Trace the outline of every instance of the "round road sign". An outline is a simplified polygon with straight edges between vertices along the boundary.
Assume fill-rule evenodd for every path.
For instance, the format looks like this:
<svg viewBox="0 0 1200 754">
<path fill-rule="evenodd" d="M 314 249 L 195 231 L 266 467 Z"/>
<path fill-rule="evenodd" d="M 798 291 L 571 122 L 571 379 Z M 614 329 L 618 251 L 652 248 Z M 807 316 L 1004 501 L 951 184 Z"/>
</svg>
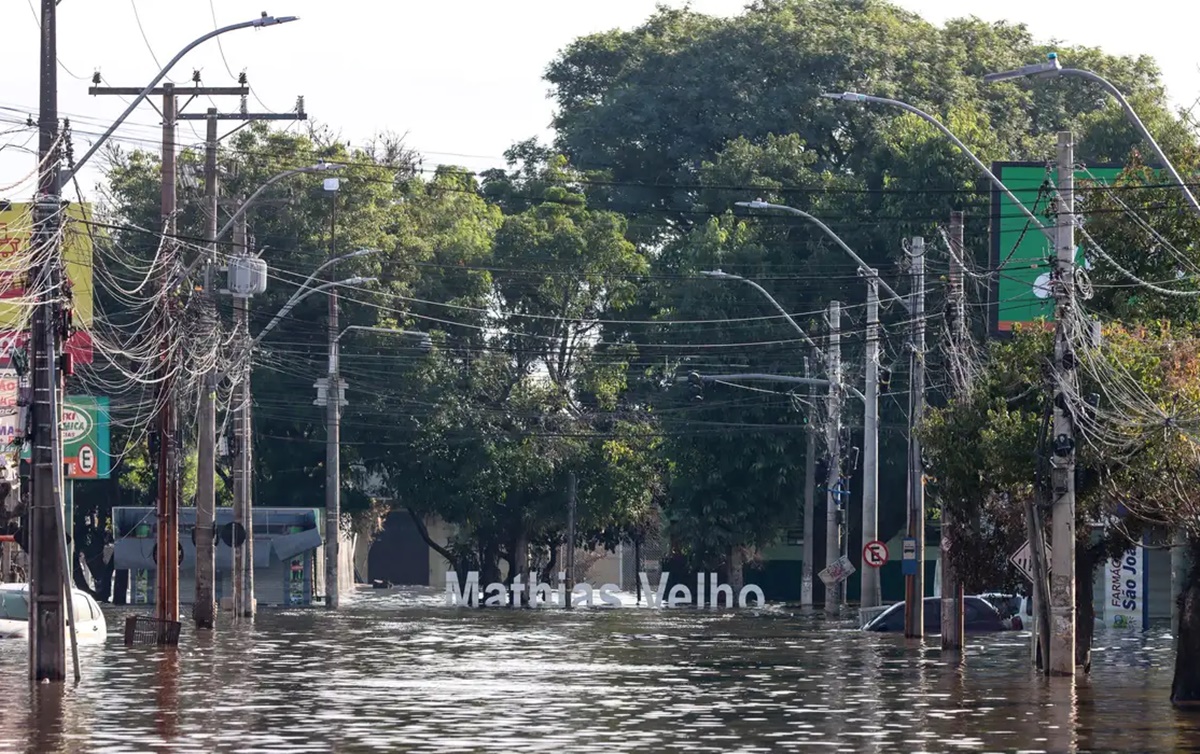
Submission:
<svg viewBox="0 0 1200 754">
<path fill-rule="evenodd" d="M 888 562 L 888 551 L 885 543 L 878 540 L 873 540 L 864 545 L 862 556 L 862 561 L 865 565 L 870 567 L 879 568 Z"/>
<path fill-rule="evenodd" d="M 94 472 L 96 459 L 95 452 L 90 445 L 84 445 L 80 447 L 78 455 L 78 465 L 81 472 L 86 475 Z"/>
</svg>

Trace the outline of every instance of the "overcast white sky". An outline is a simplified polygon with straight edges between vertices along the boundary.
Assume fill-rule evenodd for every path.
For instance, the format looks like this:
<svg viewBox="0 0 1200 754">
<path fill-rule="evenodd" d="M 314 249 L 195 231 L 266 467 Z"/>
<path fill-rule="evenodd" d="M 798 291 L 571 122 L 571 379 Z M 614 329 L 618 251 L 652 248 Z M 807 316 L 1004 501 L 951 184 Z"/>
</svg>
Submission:
<svg viewBox="0 0 1200 754">
<path fill-rule="evenodd" d="M 85 0 L 62 0 L 59 10 L 59 58 L 70 73 L 60 69 L 60 110 L 74 120 L 78 155 L 86 151 L 88 132 L 98 133 L 125 108 L 125 100 L 86 95 L 92 72 L 98 68 L 110 86 L 145 85 L 166 61 L 187 43 L 215 26 L 251 19 L 264 10 L 276 15 L 300 15 L 298 22 L 267 29 L 235 31 L 194 51 L 173 71 L 175 81 L 188 81 L 198 67 L 207 85 L 228 85 L 243 68 L 259 101 L 251 98 L 250 109 L 290 110 L 297 95 L 304 95 L 309 116 L 336 129 L 348 142 L 361 143 L 381 128 L 407 134 L 409 145 L 427 155 L 427 163 L 448 162 L 478 169 L 502 164 L 502 152 L 515 141 L 546 132 L 552 109 L 541 74 L 556 52 L 577 36 L 614 27 L 633 27 L 653 12 L 656 0 L 341 0 L 259 0 Z M 1156 55 L 1174 102 L 1190 104 L 1200 93 L 1200 55 L 1194 37 L 1200 16 L 1200 3 L 1184 0 L 1143 0 L 1134 7 L 1116 0 L 899 0 L 899 4 L 935 22 L 967 15 L 1026 23 L 1037 37 L 1101 47 L 1112 53 Z M 32 9 L 39 0 L 7 0 L 5 85 L 0 92 L 0 121 L 35 113 L 38 99 L 38 25 Z M 119 132 L 126 144 L 159 142 L 158 115 L 146 104 L 131 117 L 131 124 Z M 33 157 L 13 146 L 0 152 L 0 185 L 11 184 L 33 169 Z M 735 16 L 745 4 L 742 0 L 693 0 L 698 11 Z M 1 191 L 0 195 L 16 199 L 31 194 L 31 182 Z M 182 126 L 180 139 L 199 143 L 202 129 Z M 23 144 L 27 135 L 6 134 L 0 143 Z M 85 190 L 99 178 L 94 169 L 85 175 Z M 223 98 L 221 109 L 236 108 L 236 98 Z M 681 6 L 684 0 L 659 0 L 658 4 Z M 191 104 L 192 111 L 211 106 L 206 101 Z"/>
</svg>

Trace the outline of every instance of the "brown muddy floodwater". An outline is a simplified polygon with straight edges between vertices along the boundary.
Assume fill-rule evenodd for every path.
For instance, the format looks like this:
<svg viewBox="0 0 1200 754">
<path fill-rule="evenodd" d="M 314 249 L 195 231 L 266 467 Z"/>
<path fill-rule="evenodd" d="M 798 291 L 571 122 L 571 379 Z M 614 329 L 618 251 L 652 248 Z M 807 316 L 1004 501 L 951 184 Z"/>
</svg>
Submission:
<svg viewBox="0 0 1200 754">
<path fill-rule="evenodd" d="M 720 613 L 683 609 L 476 610 L 448 608 L 430 591 L 365 591 L 333 615 L 320 610 L 262 610 L 252 626 L 220 625 L 214 635 L 198 635 L 186 623 L 179 650 L 123 647 L 120 632 L 127 610 L 109 610 L 110 635 L 106 645 L 82 648 L 83 680 L 78 686 L 29 686 L 24 644 L 0 642 L 0 752 L 279 751 L 561 752 L 972 751 L 1186 751 L 1200 748 L 1200 716 L 1176 712 L 1168 704 L 1173 654 L 1165 629 L 1137 636 L 1099 631 L 1092 675 L 1080 681 L 1040 679 L 1029 667 L 1028 633 L 973 636 L 962 666 L 943 661 L 936 636 L 922 644 L 779 608 Z"/>
</svg>

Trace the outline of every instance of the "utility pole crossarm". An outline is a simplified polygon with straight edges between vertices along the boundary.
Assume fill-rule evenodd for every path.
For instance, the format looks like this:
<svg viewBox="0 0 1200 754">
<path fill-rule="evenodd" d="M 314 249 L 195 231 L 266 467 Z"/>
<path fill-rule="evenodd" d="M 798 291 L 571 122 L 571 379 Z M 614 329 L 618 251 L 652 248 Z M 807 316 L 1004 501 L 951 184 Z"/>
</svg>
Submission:
<svg viewBox="0 0 1200 754">
<path fill-rule="evenodd" d="M 210 87 L 198 86 L 192 87 L 173 85 L 167 85 L 146 89 L 134 87 L 107 87 L 93 86 L 88 88 L 88 94 L 94 96 L 106 95 L 129 96 L 135 96 L 145 92 L 147 96 L 163 95 L 173 92 L 177 95 L 184 96 L 245 96 L 249 94 L 249 87 L 245 86 L 231 87 Z M 197 119 L 206 119 L 206 114 L 196 114 L 191 117 Z"/>
<path fill-rule="evenodd" d="M 246 120 L 263 121 L 286 120 L 307 120 L 307 114 L 303 112 L 290 112 L 286 113 L 219 113 L 215 115 L 215 120 Z M 200 113 L 185 113 L 178 116 L 178 120 L 207 120 L 210 116 Z"/>
</svg>

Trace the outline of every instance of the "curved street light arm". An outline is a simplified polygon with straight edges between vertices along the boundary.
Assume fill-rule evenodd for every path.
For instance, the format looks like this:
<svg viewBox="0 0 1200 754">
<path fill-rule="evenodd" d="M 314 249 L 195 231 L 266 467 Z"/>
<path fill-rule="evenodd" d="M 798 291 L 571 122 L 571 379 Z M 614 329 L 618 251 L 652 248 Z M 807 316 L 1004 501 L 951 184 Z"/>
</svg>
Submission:
<svg viewBox="0 0 1200 754">
<path fill-rule="evenodd" d="M 754 281 L 743 277 L 718 270 L 700 272 L 702 276 L 713 278 L 739 281 L 750 285 L 763 295 L 780 313 L 783 317 L 800 335 L 807 345 L 820 353 L 820 348 L 803 329 L 766 289 Z"/>
<path fill-rule="evenodd" d="M 194 40 L 177 53 L 158 74 L 127 107 L 125 111 L 114 121 L 104 133 L 74 165 L 70 171 L 62 175 L 60 181 L 64 184 L 78 174 L 79 170 L 112 135 L 178 62 L 189 52 L 196 47 L 214 37 L 232 31 L 245 28 L 258 28 L 295 21 L 297 17 L 273 17 L 264 15 L 260 18 L 216 29 Z"/>
<path fill-rule="evenodd" d="M 1093 72 L 1081 69 L 1063 68 L 1058 71 L 1056 75 L 1071 76 L 1085 79 L 1098 84 L 1118 102 L 1123 109 L 1128 119 L 1135 127 L 1143 138 L 1150 146 L 1178 186 L 1183 192 L 1189 204 L 1196 213 L 1200 214 L 1200 203 L 1188 187 L 1186 183 L 1160 147 L 1129 103 L 1117 87 L 1101 76 Z"/>
<path fill-rule="evenodd" d="M 1056 241 L 1053 230 L 1049 229 L 1021 202 L 1011 192 L 969 148 L 964 144 L 945 126 L 931 115 L 910 104 L 897 100 L 873 96 L 852 92 L 839 93 L 822 93 L 822 97 L 850 102 L 863 102 L 881 104 L 897 107 L 918 116 L 935 127 L 953 143 L 963 154 L 967 156 L 990 181 L 997 188 L 1015 204 L 1020 210 L 1052 243 Z"/>
<path fill-rule="evenodd" d="M 735 374 L 709 375 L 699 375 L 702 380 L 734 382 L 740 381 L 753 382 L 778 382 L 792 384 L 811 385 L 821 387 L 829 387 L 831 384 L 829 380 L 818 378 L 797 377 L 793 376 L 757 373 L 739 373 Z M 839 386 L 852 395 L 865 402 L 865 396 L 853 386 L 843 383 Z M 688 378 L 685 374 L 675 378 L 676 383 L 688 382 Z"/>
<path fill-rule="evenodd" d="M 260 344 L 266 335 L 270 333 L 287 314 L 303 300 L 316 293 L 338 286 L 354 286 L 369 282 L 374 282 L 377 278 L 369 277 L 354 277 L 342 280 L 327 282 L 317 286 L 303 289 L 294 294 L 262 331 L 251 341 L 249 349 L 251 351 Z"/>
<path fill-rule="evenodd" d="M 269 179 L 255 191 L 247 201 L 241 203 L 231 219 L 218 232 L 216 238 L 210 240 L 210 245 L 213 245 L 228 233 L 238 218 L 246 212 L 267 187 L 284 178 L 297 174 L 338 169 L 342 166 L 321 163 L 317 165 L 282 172 Z M 197 268 L 215 253 L 215 248 L 214 251 L 199 255 L 188 267 L 184 269 L 171 286 L 178 285 L 188 278 Z"/>
<path fill-rule="evenodd" d="M 746 201 L 734 203 L 738 206 L 754 209 L 770 209 L 782 211 L 805 218 L 819 227 L 845 251 L 855 262 L 865 269 L 872 269 L 835 232 L 819 219 L 808 213 L 793 207 L 760 201 Z M 878 279 L 880 287 L 903 306 L 905 310 L 911 312 L 911 308 L 908 302 L 891 288 L 884 280 Z"/>
<path fill-rule="evenodd" d="M 349 325 L 341 331 L 335 339 L 335 342 L 340 342 L 340 339 L 350 331 L 364 331 L 386 333 L 420 338 L 423 344 L 430 341 L 430 337 L 428 333 L 421 331 L 361 325 Z"/>
<path fill-rule="evenodd" d="M 321 163 L 316 165 L 284 171 L 270 178 L 264 183 L 245 201 L 240 203 L 236 211 L 218 232 L 214 240 L 220 241 L 233 227 L 236 222 L 270 186 L 285 178 L 300 174 L 316 172 L 323 172 L 338 169 L 342 166 Z"/>
<path fill-rule="evenodd" d="M 374 277 L 353 277 L 342 280 L 329 282 L 312 288 L 302 289 L 292 296 L 272 319 L 254 339 L 231 359 L 231 364 L 236 365 L 246 358 L 295 306 L 308 296 L 335 286 L 352 286 L 375 281 Z M 229 370 L 217 374 L 215 381 L 219 382 L 229 375 Z"/>
</svg>

